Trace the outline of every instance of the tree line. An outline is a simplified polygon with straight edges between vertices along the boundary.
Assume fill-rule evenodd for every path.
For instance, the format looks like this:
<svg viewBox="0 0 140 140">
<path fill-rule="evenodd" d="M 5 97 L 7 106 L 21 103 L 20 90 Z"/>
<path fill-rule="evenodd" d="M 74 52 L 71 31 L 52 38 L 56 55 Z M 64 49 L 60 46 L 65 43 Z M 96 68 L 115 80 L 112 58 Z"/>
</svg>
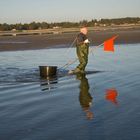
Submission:
<svg viewBox="0 0 140 140">
<path fill-rule="evenodd" d="M 62 28 L 66 28 L 79 27 L 83 25 L 90 27 L 99 26 L 103 26 L 101 25 L 108 26 L 114 25 L 131 24 L 136 24 L 140 23 L 140 18 L 138 17 L 134 18 L 130 17 L 126 17 L 126 18 L 107 19 L 103 19 L 97 20 L 98 19 L 93 19 L 89 21 L 88 20 L 84 20 L 79 22 L 58 22 L 54 23 L 42 22 L 34 22 L 22 24 L 23 23 L 13 24 L 8 24 L 6 23 L 0 24 L 0 31 L 4 31 L 17 30 L 21 31 L 24 30 L 28 30 L 45 29 L 50 29 L 55 27 Z"/>
</svg>

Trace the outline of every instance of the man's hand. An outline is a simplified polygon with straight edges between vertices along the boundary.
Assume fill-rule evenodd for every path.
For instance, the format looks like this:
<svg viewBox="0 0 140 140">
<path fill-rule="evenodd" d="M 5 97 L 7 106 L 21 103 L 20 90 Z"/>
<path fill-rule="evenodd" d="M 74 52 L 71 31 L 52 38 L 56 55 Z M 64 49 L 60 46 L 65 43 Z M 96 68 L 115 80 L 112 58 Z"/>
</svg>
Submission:
<svg viewBox="0 0 140 140">
<path fill-rule="evenodd" d="M 87 39 L 83 42 L 85 43 L 89 43 L 91 42 Z"/>
</svg>

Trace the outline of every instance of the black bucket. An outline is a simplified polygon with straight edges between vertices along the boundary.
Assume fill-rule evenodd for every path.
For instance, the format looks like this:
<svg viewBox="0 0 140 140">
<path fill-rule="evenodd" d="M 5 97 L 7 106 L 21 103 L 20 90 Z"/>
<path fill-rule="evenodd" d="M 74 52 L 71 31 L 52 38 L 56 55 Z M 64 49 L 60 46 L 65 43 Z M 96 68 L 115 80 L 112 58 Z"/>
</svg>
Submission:
<svg viewBox="0 0 140 140">
<path fill-rule="evenodd" d="M 57 66 L 39 66 L 40 72 L 40 77 L 45 78 L 49 77 L 50 76 L 56 76 L 57 74 Z"/>
</svg>

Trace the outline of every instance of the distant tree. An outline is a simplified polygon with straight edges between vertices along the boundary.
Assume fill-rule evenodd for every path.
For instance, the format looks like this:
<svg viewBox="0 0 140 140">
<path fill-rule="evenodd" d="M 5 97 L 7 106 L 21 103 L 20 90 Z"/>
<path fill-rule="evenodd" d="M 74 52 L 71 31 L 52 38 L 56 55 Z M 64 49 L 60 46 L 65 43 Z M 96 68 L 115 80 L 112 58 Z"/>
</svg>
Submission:
<svg viewBox="0 0 140 140">
<path fill-rule="evenodd" d="M 11 29 L 10 25 L 9 25 L 5 23 L 0 25 L 2 26 L 0 27 L 1 31 L 6 31 L 11 30 Z"/>
<path fill-rule="evenodd" d="M 23 24 L 22 25 L 22 30 L 29 30 L 29 24 L 25 24 L 27 23 Z"/>
<path fill-rule="evenodd" d="M 79 25 L 82 26 L 88 26 L 88 21 L 87 20 L 83 20 L 81 21 L 80 21 Z"/>
<path fill-rule="evenodd" d="M 41 22 L 43 23 L 37 22 L 32 22 L 28 24 L 27 23 L 23 24 L 19 23 L 15 24 L 11 24 L 3 23 L 5 24 L 0 24 L 0 31 L 8 31 L 13 29 L 20 30 L 28 30 L 45 29 L 52 28 L 58 26 L 58 27 L 67 28 L 78 27 L 83 26 L 87 26 L 91 27 L 93 26 L 104 25 L 104 24 L 108 26 L 113 24 L 117 25 L 126 24 L 135 24 L 140 23 L 140 18 L 138 17 L 127 17 L 125 18 L 106 19 L 102 19 L 98 21 L 95 19 L 90 20 L 92 21 L 83 20 L 79 22 L 57 22 L 53 23 Z"/>
<path fill-rule="evenodd" d="M 29 25 L 29 30 L 34 30 L 39 28 L 38 24 L 34 22 L 31 22 Z"/>
<path fill-rule="evenodd" d="M 40 25 L 41 28 L 44 29 L 48 29 L 50 27 L 48 23 L 46 22 L 42 22 Z"/>
</svg>

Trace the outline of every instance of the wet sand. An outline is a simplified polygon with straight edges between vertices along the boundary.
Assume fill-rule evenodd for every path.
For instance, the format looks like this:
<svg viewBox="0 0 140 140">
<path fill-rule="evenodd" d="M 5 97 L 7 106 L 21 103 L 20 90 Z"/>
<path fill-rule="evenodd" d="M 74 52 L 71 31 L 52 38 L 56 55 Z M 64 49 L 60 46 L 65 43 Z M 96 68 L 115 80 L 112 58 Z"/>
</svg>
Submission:
<svg viewBox="0 0 140 140">
<path fill-rule="evenodd" d="M 139 109 L 140 95 L 139 93 L 140 89 L 140 54 L 139 56 L 140 48 L 140 44 L 122 45 L 115 45 L 115 53 L 107 53 L 103 52 L 102 48 L 98 48 L 94 54 L 89 55 L 89 62 L 86 69 L 94 73 L 83 75 L 65 75 L 65 69 L 61 69 L 55 79 L 40 79 L 38 66 L 43 65 L 64 65 L 68 59 L 63 55 L 67 50 L 67 48 L 57 49 L 58 48 L 51 49 L 23 51 L 1 52 L 0 55 L 0 140 L 140 140 L 140 113 Z M 70 58 L 75 58 L 74 52 L 76 48 L 72 48 L 69 52 Z M 77 63 L 74 63 L 69 69 L 76 67 Z M 100 72 L 95 72 L 96 69 Z"/>
<path fill-rule="evenodd" d="M 51 47 L 69 47 L 75 38 L 77 34 L 77 32 L 72 32 L 74 33 L 53 34 L 39 35 L 33 35 L 15 36 L 0 36 L 0 51 L 9 51 L 24 50 L 43 49 Z M 111 31 L 90 31 L 88 35 L 91 42 L 91 45 L 98 45 L 102 43 L 107 39 L 115 35 L 119 35 L 115 42 L 117 44 L 129 44 L 140 43 L 140 29 L 131 29 L 127 30 Z"/>
</svg>

